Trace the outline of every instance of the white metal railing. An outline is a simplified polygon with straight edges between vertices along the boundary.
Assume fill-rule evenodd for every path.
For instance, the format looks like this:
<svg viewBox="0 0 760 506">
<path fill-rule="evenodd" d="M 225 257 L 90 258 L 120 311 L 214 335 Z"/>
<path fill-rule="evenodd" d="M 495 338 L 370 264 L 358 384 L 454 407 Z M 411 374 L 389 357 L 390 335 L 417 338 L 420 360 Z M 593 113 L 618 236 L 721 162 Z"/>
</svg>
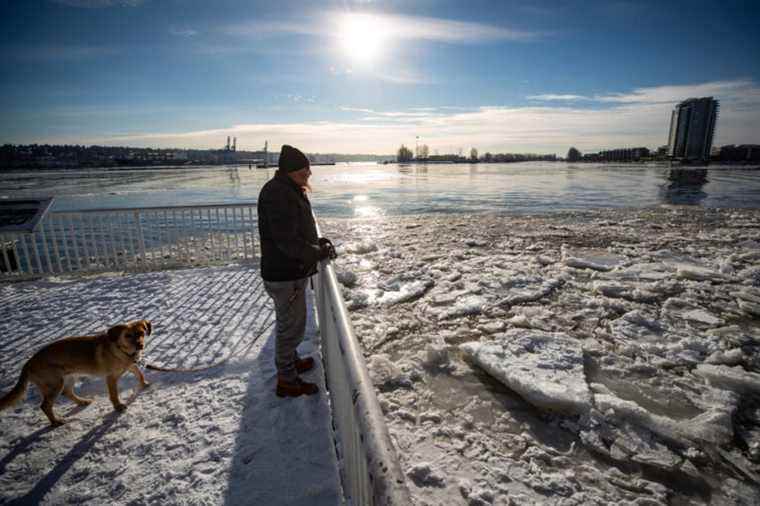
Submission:
<svg viewBox="0 0 760 506">
<path fill-rule="evenodd" d="M 329 390 L 338 455 L 341 462 L 341 475 L 346 498 L 353 506 L 376 505 L 411 505 L 412 501 L 391 440 L 359 345 L 353 331 L 333 268 L 327 260 L 320 263 L 319 272 L 313 278 L 327 385 Z"/>
<path fill-rule="evenodd" d="M 186 266 L 201 266 L 234 261 L 241 262 L 252 261 L 256 259 L 255 238 L 257 233 L 255 204 L 231 204 L 227 205 L 213 205 L 92 210 L 48 213 L 33 232 L 15 232 L 0 234 L 0 279 L 33 277 L 54 274 L 96 272 L 116 270 L 137 271 Z"/>
<path fill-rule="evenodd" d="M 232 261 L 243 262 L 255 260 L 256 212 L 253 204 L 217 205 L 93 210 L 48 213 L 33 232 L 16 232 L 0 234 L 0 279 L 23 278 L 64 273 L 85 273 L 117 270 L 140 271 L 181 266 L 201 266 Z M 333 268 L 328 261 L 322 261 L 318 275 L 314 275 L 316 303 L 337 448 L 341 462 L 340 471 L 346 497 L 352 505 L 409 506 L 411 499 L 358 343 L 353 331 Z"/>
</svg>

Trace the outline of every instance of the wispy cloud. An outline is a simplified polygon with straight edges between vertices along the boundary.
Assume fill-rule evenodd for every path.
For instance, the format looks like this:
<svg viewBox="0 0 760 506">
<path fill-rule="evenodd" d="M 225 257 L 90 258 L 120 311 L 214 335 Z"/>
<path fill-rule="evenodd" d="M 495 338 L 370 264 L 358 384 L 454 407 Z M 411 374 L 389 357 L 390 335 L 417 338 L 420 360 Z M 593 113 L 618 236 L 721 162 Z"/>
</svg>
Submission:
<svg viewBox="0 0 760 506">
<path fill-rule="evenodd" d="M 143 4 L 147 0 L 52 0 L 56 3 L 72 7 L 81 8 L 104 8 L 118 6 L 123 6 L 134 7 Z"/>
<path fill-rule="evenodd" d="M 525 98 L 530 100 L 543 101 L 569 101 L 590 100 L 590 98 L 585 96 L 570 94 L 542 94 L 538 95 L 532 95 Z"/>
<path fill-rule="evenodd" d="M 266 21 L 258 20 L 223 27 L 222 31 L 230 35 L 263 37 L 279 34 L 292 34 L 340 37 L 340 26 L 353 20 L 365 22 L 381 33 L 385 39 L 413 39 L 457 43 L 470 43 L 500 40 L 530 40 L 541 36 L 539 32 L 522 31 L 500 26 L 481 23 L 458 21 L 439 18 L 380 14 L 329 12 L 324 17 L 324 22 L 296 22 Z"/>
<path fill-rule="evenodd" d="M 441 114 L 436 112 L 435 108 L 415 108 L 409 111 L 376 111 L 371 109 L 347 107 L 340 106 L 339 110 L 347 112 L 354 112 L 366 114 L 376 118 L 423 118 Z"/>
<path fill-rule="evenodd" d="M 220 30 L 229 35 L 253 37 L 266 37 L 279 34 L 322 35 L 324 35 L 330 32 L 325 28 L 320 26 L 320 23 L 308 22 L 293 22 L 254 20 L 226 26 Z"/>
<path fill-rule="evenodd" d="M 750 80 L 743 79 L 741 80 L 709 82 L 700 84 L 686 85 L 649 87 L 636 89 L 629 93 L 611 94 L 594 97 L 601 102 L 626 103 L 671 104 L 692 97 L 713 96 L 729 100 L 740 99 L 750 96 L 757 98 L 757 86 Z"/>
<path fill-rule="evenodd" d="M 424 76 L 412 71 L 401 68 L 397 65 L 391 69 L 379 69 L 369 70 L 360 68 L 356 73 L 351 66 L 341 67 L 329 66 L 328 71 L 332 77 L 349 77 L 353 76 L 364 77 L 369 77 L 392 84 L 403 85 L 430 85 L 436 82 L 430 77 Z"/>
<path fill-rule="evenodd" d="M 173 26 L 169 28 L 169 34 L 180 37 L 188 37 L 186 38 L 192 37 L 198 34 L 198 31 L 187 27 L 177 27 Z"/>
<path fill-rule="evenodd" d="M 312 96 L 307 96 L 296 94 L 286 94 L 285 97 L 289 102 L 296 104 L 316 104 L 316 98 Z"/>
<path fill-rule="evenodd" d="M 711 82 L 687 85 L 672 85 L 637 88 L 630 92 L 624 93 L 613 93 L 590 96 L 586 96 L 574 94 L 543 94 L 527 96 L 527 100 L 550 101 L 595 101 L 600 103 L 623 104 L 673 104 L 691 97 L 713 96 L 726 101 L 753 101 L 758 100 L 758 88 L 752 80 L 746 79 L 738 79 L 736 80 Z"/>
<path fill-rule="evenodd" d="M 471 43 L 498 40 L 524 40 L 537 38 L 540 33 L 516 30 L 510 28 L 487 24 L 451 20 L 438 18 L 395 15 L 382 15 L 360 14 L 352 16 L 367 16 L 372 18 L 373 23 L 377 23 L 387 32 L 389 36 L 401 39 L 418 39 L 447 42 Z"/>
<path fill-rule="evenodd" d="M 631 95 L 650 97 L 650 102 L 612 102 L 605 107 L 579 108 L 566 105 L 517 107 L 487 106 L 466 110 L 439 107 L 436 111 L 377 111 L 370 108 L 342 107 L 342 111 L 359 113 L 364 117 L 349 121 L 240 124 L 221 129 L 171 133 L 138 133 L 128 136 L 88 138 L 89 143 L 156 146 L 205 147 L 219 145 L 219 139 L 231 135 L 254 142 L 266 138 L 273 144 L 290 143 L 312 152 L 392 153 L 402 142 L 408 144 L 420 135 L 420 141 L 441 152 L 454 152 L 459 148 L 477 147 L 480 151 L 538 152 L 564 154 L 571 145 L 585 151 L 607 148 L 642 145 L 654 148 L 666 144 L 672 104 L 660 100 L 661 94 L 654 89 L 673 87 L 655 87 L 651 89 L 634 90 Z M 722 89 L 722 94 L 714 94 L 721 102 L 721 112 L 717 127 L 716 145 L 757 142 L 756 132 L 760 131 L 760 87 L 754 82 L 743 80 L 732 83 L 703 83 L 688 87 L 678 87 L 682 93 L 678 100 L 698 95 L 706 89 Z M 54 139 L 57 143 L 67 139 Z"/>
</svg>

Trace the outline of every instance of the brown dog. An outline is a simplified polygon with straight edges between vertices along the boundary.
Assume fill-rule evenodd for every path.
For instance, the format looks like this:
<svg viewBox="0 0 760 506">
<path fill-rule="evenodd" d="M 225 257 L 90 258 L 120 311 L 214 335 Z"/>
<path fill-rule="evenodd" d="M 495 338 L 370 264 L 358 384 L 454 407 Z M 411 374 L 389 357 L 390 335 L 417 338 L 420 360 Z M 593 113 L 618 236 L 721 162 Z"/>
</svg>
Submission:
<svg viewBox="0 0 760 506">
<path fill-rule="evenodd" d="M 43 396 L 41 407 L 53 426 L 59 426 L 65 422 L 55 416 L 52 408 L 55 400 L 61 392 L 70 399 L 80 405 L 90 404 L 93 400 L 79 397 L 73 392 L 73 381 L 67 381 L 68 375 L 91 375 L 105 377 L 111 402 L 116 410 L 121 411 L 127 407 L 119 401 L 117 381 L 125 371 L 130 370 L 138 379 L 142 388 L 149 386 L 135 362 L 144 348 L 145 335 L 151 335 L 152 325 L 148 320 L 140 320 L 111 327 L 106 333 L 98 335 L 65 338 L 54 342 L 42 348 L 23 366 L 19 380 L 13 390 L 0 399 L 0 410 L 7 408 L 22 398 L 30 381 L 36 384 Z"/>
</svg>

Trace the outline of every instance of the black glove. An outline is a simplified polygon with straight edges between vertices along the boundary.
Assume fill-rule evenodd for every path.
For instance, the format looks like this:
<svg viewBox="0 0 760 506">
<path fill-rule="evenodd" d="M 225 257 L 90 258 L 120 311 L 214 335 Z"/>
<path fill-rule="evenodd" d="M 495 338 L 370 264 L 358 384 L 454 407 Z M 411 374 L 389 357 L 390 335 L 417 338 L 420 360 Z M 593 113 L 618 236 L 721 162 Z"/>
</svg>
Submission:
<svg viewBox="0 0 760 506">
<path fill-rule="evenodd" d="M 317 257 L 318 261 L 320 261 L 326 259 L 330 257 L 329 247 L 325 245 L 320 245 L 319 247 L 319 251 Z"/>
<path fill-rule="evenodd" d="M 318 240 L 320 248 L 319 260 L 322 260 L 326 258 L 333 260 L 338 257 L 334 247 L 332 243 L 329 239 L 323 237 Z"/>
</svg>

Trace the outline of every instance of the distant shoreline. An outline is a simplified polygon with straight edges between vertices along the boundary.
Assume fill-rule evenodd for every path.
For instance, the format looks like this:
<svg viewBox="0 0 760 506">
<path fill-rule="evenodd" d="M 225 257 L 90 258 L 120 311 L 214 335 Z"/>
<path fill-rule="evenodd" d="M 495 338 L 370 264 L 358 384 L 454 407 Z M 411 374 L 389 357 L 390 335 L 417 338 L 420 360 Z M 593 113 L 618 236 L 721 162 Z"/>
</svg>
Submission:
<svg viewBox="0 0 760 506">
<path fill-rule="evenodd" d="M 760 164 L 748 162 L 726 162 L 716 161 L 706 165 L 672 164 L 666 161 L 598 161 L 594 162 L 586 161 L 580 161 L 570 162 L 565 160 L 547 161 L 515 161 L 511 162 L 477 161 L 417 161 L 401 162 L 393 161 L 379 162 L 371 160 L 365 161 L 317 163 L 310 164 L 314 166 L 336 166 L 356 164 L 361 163 L 383 165 L 415 166 L 460 165 L 511 165 L 519 163 L 555 163 L 584 166 L 636 166 L 657 167 L 679 169 L 705 169 L 728 168 L 740 170 L 760 170 Z M 36 171 L 70 171 L 105 170 L 109 171 L 162 170 L 202 170 L 211 168 L 230 169 L 251 168 L 251 170 L 276 169 L 277 165 L 273 164 L 266 168 L 259 165 L 246 163 L 216 164 L 194 164 L 128 165 L 101 166 L 85 165 L 51 166 L 16 167 L 0 167 L 0 174 Z"/>
</svg>

